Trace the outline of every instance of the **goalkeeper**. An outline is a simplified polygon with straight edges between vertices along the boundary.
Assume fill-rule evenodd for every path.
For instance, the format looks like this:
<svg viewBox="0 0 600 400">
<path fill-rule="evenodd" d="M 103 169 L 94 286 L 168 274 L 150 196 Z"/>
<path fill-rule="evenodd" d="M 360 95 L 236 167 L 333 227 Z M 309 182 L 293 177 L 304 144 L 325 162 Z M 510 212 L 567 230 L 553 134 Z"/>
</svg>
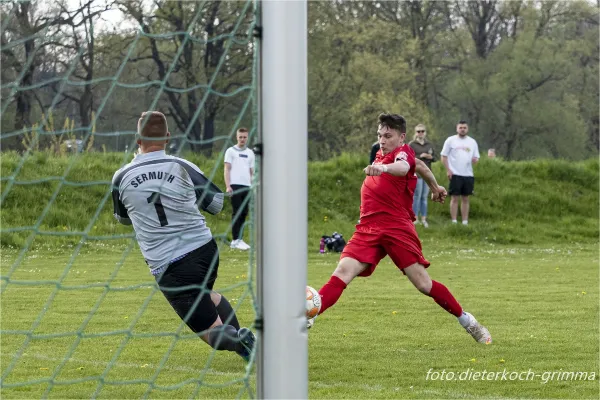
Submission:
<svg viewBox="0 0 600 400">
<path fill-rule="evenodd" d="M 192 163 L 177 157 L 166 155 L 165 150 L 170 135 L 165 115 L 156 111 L 143 112 L 138 122 L 138 137 L 139 153 L 134 160 L 117 171 L 112 180 L 113 190 L 114 216 L 120 223 L 133 226 L 143 255 L 161 291 L 182 320 L 207 343 L 216 350 L 234 351 L 248 362 L 255 340 L 253 333 L 247 328 L 240 328 L 235 312 L 225 297 L 212 290 L 217 276 L 219 261 L 218 247 L 198 207 L 211 214 L 218 214 L 223 208 L 223 192 L 203 175 L 202 171 Z"/>
</svg>

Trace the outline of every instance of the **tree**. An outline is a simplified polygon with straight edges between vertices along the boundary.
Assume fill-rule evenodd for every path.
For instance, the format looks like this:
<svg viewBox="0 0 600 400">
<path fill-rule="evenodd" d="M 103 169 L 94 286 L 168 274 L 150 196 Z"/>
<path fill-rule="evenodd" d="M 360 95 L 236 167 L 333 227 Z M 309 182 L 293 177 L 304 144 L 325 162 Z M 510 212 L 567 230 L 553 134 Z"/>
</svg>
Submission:
<svg viewBox="0 0 600 400">
<path fill-rule="evenodd" d="M 224 96 L 237 89 L 251 83 L 252 33 L 249 28 L 252 19 L 250 3 L 225 2 L 211 1 L 205 3 L 158 1 L 154 2 L 155 9 L 151 12 L 144 11 L 141 3 L 125 1 L 120 3 L 122 9 L 138 23 L 145 36 L 140 41 L 148 46 L 147 51 L 130 62 L 150 59 L 155 63 L 158 79 L 163 82 L 169 114 L 181 131 L 185 132 L 193 150 L 204 150 L 208 155 L 212 150 L 212 140 L 215 134 L 215 124 L 218 114 L 225 106 Z M 169 39 L 162 43 L 160 39 Z"/>
<path fill-rule="evenodd" d="M 52 49 L 61 44 L 59 40 L 61 28 L 67 23 L 75 28 L 84 23 L 85 18 L 78 22 L 77 21 L 91 6 L 94 0 L 87 0 L 66 15 L 59 12 L 58 4 L 51 3 L 45 4 L 28 1 L 15 2 L 2 8 L 2 20 L 8 19 L 8 23 L 2 30 L 0 36 L 1 40 L 3 61 L 13 69 L 14 85 L 12 92 L 15 99 L 8 99 L 16 103 L 16 110 L 14 124 L 14 130 L 21 130 L 26 126 L 30 126 L 35 122 L 31 117 L 33 98 L 37 100 L 42 113 L 45 107 L 33 88 L 36 70 L 49 55 L 48 47 Z M 89 19 L 103 11 L 98 10 L 87 14 Z"/>
<path fill-rule="evenodd" d="M 68 87 L 64 89 L 59 89 L 59 85 L 55 83 L 52 86 L 56 94 L 64 100 L 69 100 L 77 105 L 80 123 L 82 127 L 91 128 L 91 118 L 94 107 L 94 93 L 93 95 L 95 64 L 97 59 L 96 52 L 96 45 L 97 35 L 94 31 L 94 25 L 98 16 L 112 7 L 112 2 L 89 1 L 72 12 L 64 1 L 57 3 L 64 22 L 60 25 L 65 36 L 63 40 L 55 44 L 57 63 L 62 66 L 60 73 L 64 73 L 71 69 L 71 63 L 76 62 L 77 66 L 70 76 L 79 81 L 81 85 L 74 87 Z"/>
</svg>

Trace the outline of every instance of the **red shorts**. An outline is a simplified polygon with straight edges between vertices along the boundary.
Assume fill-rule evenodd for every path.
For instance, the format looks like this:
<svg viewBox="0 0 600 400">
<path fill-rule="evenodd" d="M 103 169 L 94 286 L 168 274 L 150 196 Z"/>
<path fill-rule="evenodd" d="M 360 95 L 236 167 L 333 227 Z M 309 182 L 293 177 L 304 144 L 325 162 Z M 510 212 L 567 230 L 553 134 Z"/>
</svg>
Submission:
<svg viewBox="0 0 600 400">
<path fill-rule="evenodd" d="M 380 260 L 388 254 L 396 266 L 401 270 L 418 262 L 426 268 L 431 264 L 423 256 L 420 242 L 413 223 L 408 221 L 397 223 L 393 225 L 389 223 L 383 224 L 371 222 L 356 224 L 356 230 L 345 247 L 339 259 L 350 257 L 362 263 L 371 264 L 359 276 L 367 277 L 372 274 Z"/>
</svg>

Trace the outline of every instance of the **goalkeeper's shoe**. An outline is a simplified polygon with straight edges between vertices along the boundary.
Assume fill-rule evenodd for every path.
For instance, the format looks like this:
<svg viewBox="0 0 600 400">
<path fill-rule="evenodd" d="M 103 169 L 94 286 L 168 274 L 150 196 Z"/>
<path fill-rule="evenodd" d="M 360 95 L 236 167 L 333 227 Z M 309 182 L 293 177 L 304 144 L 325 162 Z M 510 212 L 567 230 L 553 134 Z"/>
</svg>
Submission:
<svg viewBox="0 0 600 400">
<path fill-rule="evenodd" d="M 243 327 L 238 332 L 238 338 L 240 345 L 240 349 L 236 352 L 247 362 L 249 362 L 256 341 L 255 336 L 250 329 Z"/>
<path fill-rule="evenodd" d="M 475 318 L 472 314 L 464 312 L 469 316 L 469 322 L 467 326 L 465 326 L 465 330 L 478 342 L 484 344 L 492 344 L 492 338 L 487 328 L 480 324 Z"/>
</svg>

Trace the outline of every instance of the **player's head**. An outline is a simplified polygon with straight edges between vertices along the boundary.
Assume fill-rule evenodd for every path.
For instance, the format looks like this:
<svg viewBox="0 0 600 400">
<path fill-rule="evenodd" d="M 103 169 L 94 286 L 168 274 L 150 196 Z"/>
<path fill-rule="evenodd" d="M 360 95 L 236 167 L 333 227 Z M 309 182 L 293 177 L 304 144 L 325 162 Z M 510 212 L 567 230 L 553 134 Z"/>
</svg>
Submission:
<svg viewBox="0 0 600 400">
<path fill-rule="evenodd" d="M 413 139 L 416 140 L 421 140 L 425 138 L 426 134 L 427 134 L 425 125 L 421 124 L 418 124 L 415 128 L 415 134 Z"/>
<path fill-rule="evenodd" d="M 153 151 L 164 149 L 169 140 L 170 134 L 168 130 L 167 120 L 163 113 L 156 111 L 148 111 L 142 113 L 138 121 L 138 137 L 137 142 L 142 152 Z"/>
<path fill-rule="evenodd" d="M 241 148 L 245 147 L 247 143 L 248 139 L 248 129 L 246 128 L 241 128 L 239 129 L 238 129 L 236 134 L 237 142 L 237 146 Z"/>
<path fill-rule="evenodd" d="M 468 125 L 466 121 L 465 120 L 461 120 L 457 123 L 456 128 L 457 134 L 462 137 L 465 137 L 468 133 Z"/>
<path fill-rule="evenodd" d="M 406 134 L 406 120 L 402 116 L 395 114 L 381 113 L 378 118 L 379 123 L 378 128 L 378 137 L 381 150 L 384 155 L 392 151 L 397 147 L 403 144 Z"/>
</svg>

